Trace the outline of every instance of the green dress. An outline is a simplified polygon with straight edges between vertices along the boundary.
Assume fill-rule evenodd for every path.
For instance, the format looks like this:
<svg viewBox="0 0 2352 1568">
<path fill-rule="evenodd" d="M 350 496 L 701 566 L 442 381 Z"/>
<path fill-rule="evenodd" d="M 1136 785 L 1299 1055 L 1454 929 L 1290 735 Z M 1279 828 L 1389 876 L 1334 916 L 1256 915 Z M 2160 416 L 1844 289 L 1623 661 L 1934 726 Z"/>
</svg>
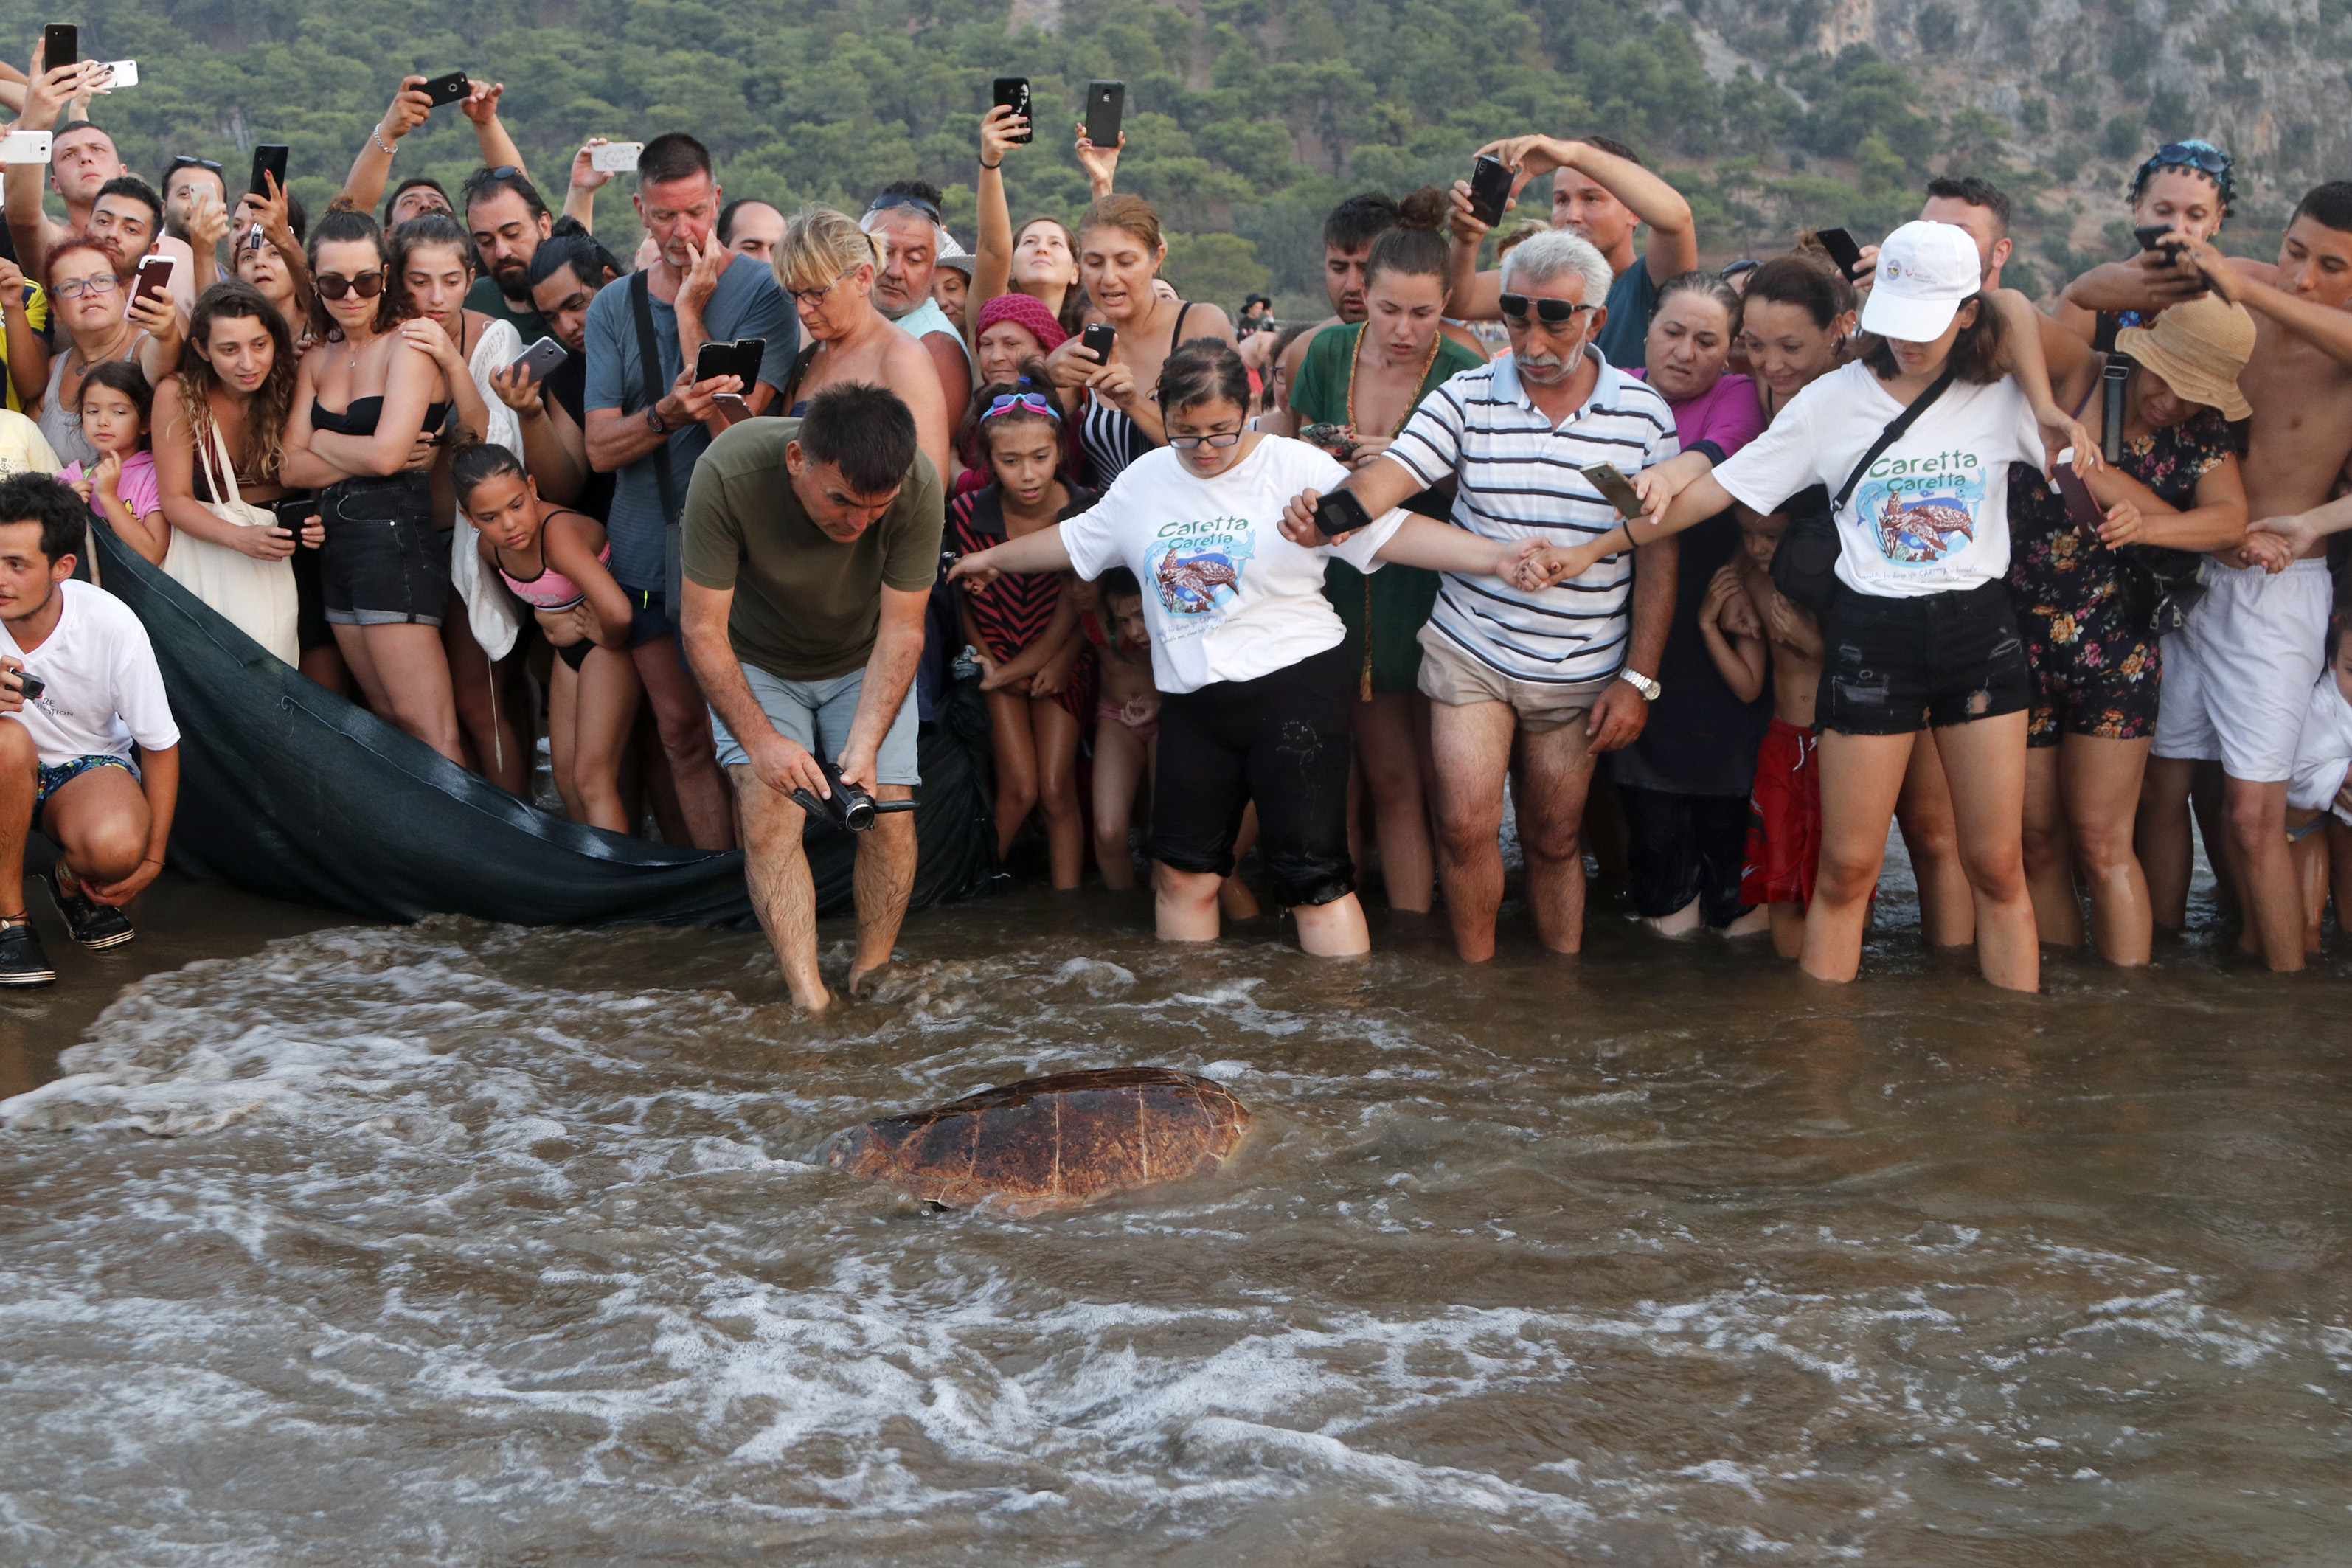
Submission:
<svg viewBox="0 0 2352 1568">
<path fill-rule="evenodd" d="M 1417 637 L 1433 609 L 1440 574 L 1422 568 L 1390 563 L 1368 575 L 1334 558 L 1327 565 L 1324 592 L 1345 623 L 1350 666 L 1363 673 L 1360 687 L 1365 696 L 1415 691 L 1422 654 Z M 1350 366 L 1363 328 L 1348 325 L 1325 328 L 1312 339 L 1293 384 L 1291 402 L 1306 423 L 1349 424 L 1348 397 Z M 1453 376 L 1483 363 L 1474 352 L 1441 334 L 1436 353 L 1419 387 L 1419 399 Z M 1451 515 L 1450 496 L 1433 488 L 1403 503 L 1411 510 L 1443 521 Z"/>
</svg>

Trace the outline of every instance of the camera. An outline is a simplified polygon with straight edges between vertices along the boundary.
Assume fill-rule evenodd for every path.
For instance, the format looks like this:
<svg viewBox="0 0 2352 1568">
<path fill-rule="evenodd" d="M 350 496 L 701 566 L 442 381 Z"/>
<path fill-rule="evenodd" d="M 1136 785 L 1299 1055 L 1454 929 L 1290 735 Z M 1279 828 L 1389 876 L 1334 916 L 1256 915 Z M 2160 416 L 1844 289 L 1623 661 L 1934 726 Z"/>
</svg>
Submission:
<svg viewBox="0 0 2352 1568">
<path fill-rule="evenodd" d="M 803 788 L 793 791 L 793 799 L 813 816 L 826 816 L 837 826 L 853 833 L 869 832 L 879 814 L 913 811 L 917 803 L 910 800 L 878 801 L 864 788 L 845 784 L 837 764 L 828 762 L 822 763 L 831 794 L 823 800 Z"/>
</svg>

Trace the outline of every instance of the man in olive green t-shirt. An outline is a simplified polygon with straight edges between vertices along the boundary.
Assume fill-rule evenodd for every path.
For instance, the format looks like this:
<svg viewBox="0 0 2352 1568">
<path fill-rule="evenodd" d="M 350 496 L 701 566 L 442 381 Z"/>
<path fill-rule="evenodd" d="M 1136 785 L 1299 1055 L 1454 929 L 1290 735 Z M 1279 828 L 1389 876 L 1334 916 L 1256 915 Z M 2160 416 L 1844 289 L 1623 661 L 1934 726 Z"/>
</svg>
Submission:
<svg viewBox="0 0 2352 1568">
<path fill-rule="evenodd" d="M 713 441 L 696 465 L 682 520 L 685 650 L 712 709 L 719 758 L 738 792 L 752 900 L 798 1005 L 819 1013 L 832 1002 L 816 965 L 814 885 L 801 844 L 806 815 L 792 793 L 831 794 L 820 758 L 835 763 L 841 779 L 886 801 L 908 799 L 919 782 L 916 706 L 906 700 L 922 651 L 925 613 L 940 552 L 944 516 L 941 480 L 917 447 L 913 416 L 892 392 L 845 383 L 818 393 L 803 418 L 743 421 Z M 855 880 L 860 940 L 849 977 L 852 993 L 888 962 L 910 893 L 918 850 L 911 815 L 892 812 L 858 837 Z"/>
</svg>

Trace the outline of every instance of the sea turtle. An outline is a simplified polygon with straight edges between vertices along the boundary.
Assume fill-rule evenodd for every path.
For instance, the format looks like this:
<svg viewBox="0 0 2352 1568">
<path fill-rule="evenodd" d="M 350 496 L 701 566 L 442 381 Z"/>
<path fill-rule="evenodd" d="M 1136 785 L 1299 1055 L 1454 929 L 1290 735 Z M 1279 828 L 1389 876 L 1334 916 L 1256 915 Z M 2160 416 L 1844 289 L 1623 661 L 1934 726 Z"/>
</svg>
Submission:
<svg viewBox="0 0 2352 1568">
<path fill-rule="evenodd" d="M 1134 1068 L 1060 1074 L 992 1088 L 942 1106 L 881 1119 L 850 1130 L 835 1140 L 826 1163 L 852 1174 L 887 1181 L 919 1199 L 948 1206 L 986 1205 L 1017 1216 L 1076 1205 L 1108 1195 L 1202 1173 L 1217 1167 L 1236 1146 L 1252 1118 L 1247 1107 L 1213 1080 L 1165 1068 Z"/>
</svg>

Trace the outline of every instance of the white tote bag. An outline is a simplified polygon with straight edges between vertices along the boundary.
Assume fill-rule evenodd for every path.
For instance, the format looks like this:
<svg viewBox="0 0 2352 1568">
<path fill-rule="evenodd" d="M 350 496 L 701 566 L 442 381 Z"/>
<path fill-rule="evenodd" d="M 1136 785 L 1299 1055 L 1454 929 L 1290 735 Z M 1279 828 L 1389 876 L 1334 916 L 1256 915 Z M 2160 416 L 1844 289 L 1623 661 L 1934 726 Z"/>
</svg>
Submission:
<svg viewBox="0 0 2352 1568">
<path fill-rule="evenodd" d="M 263 561 L 224 544 L 204 540 L 175 527 L 172 531 L 162 569 L 277 658 L 291 666 L 299 663 L 298 593 L 289 560 Z M 198 503 L 221 521 L 242 527 L 277 528 L 278 521 L 269 510 L 244 502 L 236 482 L 232 458 L 217 425 L 208 421 L 210 441 L 199 445 L 194 456 L 204 468 L 212 500 Z"/>
<path fill-rule="evenodd" d="M 513 600 L 501 585 L 490 580 L 478 549 L 478 533 L 459 506 L 454 519 L 451 564 L 452 579 L 467 606 L 468 626 L 478 644 L 495 660 L 505 658 L 515 646 L 522 624 Z M 490 387 L 489 375 L 509 365 L 523 352 L 519 333 L 510 322 L 490 320 L 467 363 L 487 409 L 489 427 L 484 434 L 485 442 L 505 446 L 520 459 L 522 453 L 519 417 Z"/>
</svg>

